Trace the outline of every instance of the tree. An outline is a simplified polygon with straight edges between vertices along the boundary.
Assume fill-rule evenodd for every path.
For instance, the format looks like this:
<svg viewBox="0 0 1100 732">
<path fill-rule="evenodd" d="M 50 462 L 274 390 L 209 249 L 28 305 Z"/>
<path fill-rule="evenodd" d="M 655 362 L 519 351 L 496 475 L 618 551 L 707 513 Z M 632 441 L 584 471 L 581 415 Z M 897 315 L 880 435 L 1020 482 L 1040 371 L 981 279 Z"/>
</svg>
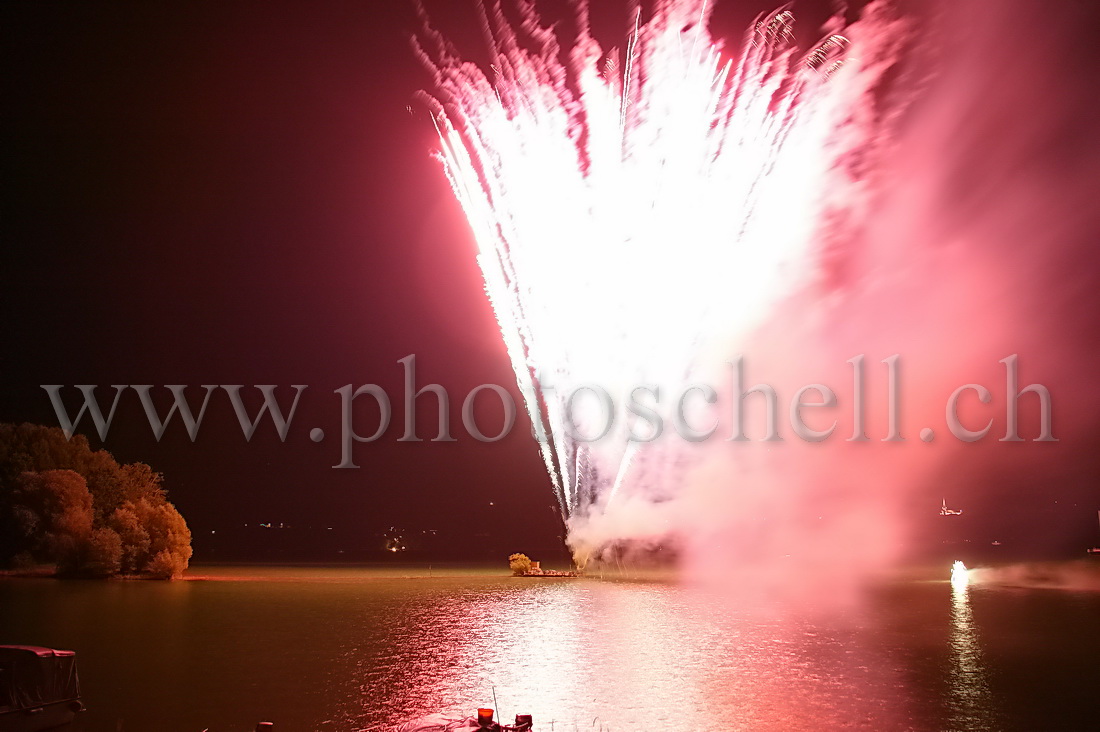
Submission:
<svg viewBox="0 0 1100 732">
<path fill-rule="evenodd" d="M 12 497 L 12 510 L 16 531 L 23 540 L 25 548 L 34 560 L 57 563 L 60 572 L 69 573 L 79 570 L 85 546 L 91 537 L 93 521 L 92 498 L 84 478 L 72 470 L 48 470 L 40 472 L 24 471 L 18 479 Z"/>
<path fill-rule="evenodd" d="M 531 561 L 526 555 L 519 553 L 515 553 L 509 556 L 509 566 L 514 576 L 521 576 L 526 574 L 530 569 L 532 565 Z"/>
<path fill-rule="evenodd" d="M 94 530 L 89 538 L 83 564 L 84 569 L 89 575 L 99 577 L 110 577 L 118 574 L 121 567 L 122 543 L 118 533 L 108 528 L 100 528 Z"/>
<path fill-rule="evenodd" d="M 119 573 L 177 577 L 186 569 L 191 555 L 191 534 L 185 521 L 167 498 L 162 475 L 143 463 L 120 465 L 106 450 L 93 450 L 85 437 L 76 434 L 69 440 L 60 429 L 30 424 L 0 424 L 0 567 L 46 562 L 56 564 L 59 573 L 110 576 Z"/>
<path fill-rule="evenodd" d="M 108 524 L 120 538 L 121 547 L 120 566 L 120 571 L 125 574 L 137 574 L 147 562 L 149 555 L 150 539 L 149 534 L 134 509 L 133 503 L 117 509 L 110 518 Z"/>
<path fill-rule="evenodd" d="M 126 502 L 111 516 L 110 525 L 120 538 L 122 546 L 121 572 L 133 574 L 145 573 L 164 578 L 177 577 L 187 568 L 191 554 L 191 534 L 183 518 L 170 503 L 141 498 L 136 502 Z"/>
<path fill-rule="evenodd" d="M 162 486 L 163 475 L 154 471 L 147 464 L 139 462 L 120 466 L 119 470 L 121 503 L 128 501 L 136 501 L 143 498 L 151 499 L 157 502 L 166 501 L 166 492 Z"/>
<path fill-rule="evenodd" d="M 170 579 L 178 577 L 187 566 L 187 561 L 179 555 L 166 550 L 162 550 L 155 555 L 149 562 L 146 567 L 146 573 L 155 578 L 164 579 Z"/>
<path fill-rule="evenodd" d="M 150 536 L 150 550 L 153 554 L 144 571 L 163 578 L 172 578 L 180 576 L 187 567 L 192 554 L 191 543 L 191 533 L 182 516 L 171 503 L 165 501 L 154 504 L 142 499 L 151 509 L 146 521 Z"/>
</svg>

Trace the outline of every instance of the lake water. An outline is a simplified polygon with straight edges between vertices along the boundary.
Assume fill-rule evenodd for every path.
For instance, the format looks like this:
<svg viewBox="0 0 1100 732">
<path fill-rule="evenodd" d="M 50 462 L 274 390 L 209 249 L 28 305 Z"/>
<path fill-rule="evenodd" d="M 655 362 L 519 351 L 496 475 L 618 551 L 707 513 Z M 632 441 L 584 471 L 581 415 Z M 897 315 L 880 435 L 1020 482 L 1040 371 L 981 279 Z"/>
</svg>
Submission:
<svg viewBox="0 0 1100 732">
<path fill-rule="evenodd" d="M 436 711 L 467 713 L 497 703 L 505 718 L 530 712 L 537 730 L 1077 730 L 1096 729 L 1100 699 L 1100 592 L 954 586 L 948 581 L 899 580 L 874 591 L 860 608 L 829 616 L 740 614 L 696 590 L 662 582 L 510 578 L 498 571 L 433 570 L 432 577 L 405 578 L 401 569 L 201 567 L 191 571 L 207 580 L 166 583 L 0 579 L 0 641 L 76 649 L 87 707 L 78 728 L 90 732 L 250 731 L 261 719 L 274 721 L 279 732 L 372 730 Z"/>
</svg>

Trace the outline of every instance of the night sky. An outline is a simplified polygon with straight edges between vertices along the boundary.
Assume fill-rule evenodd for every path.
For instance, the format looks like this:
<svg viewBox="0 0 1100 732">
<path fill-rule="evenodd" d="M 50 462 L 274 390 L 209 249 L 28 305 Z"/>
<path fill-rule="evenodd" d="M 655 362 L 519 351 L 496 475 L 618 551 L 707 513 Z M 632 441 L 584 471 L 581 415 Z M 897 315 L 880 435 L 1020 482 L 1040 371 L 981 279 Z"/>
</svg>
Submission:
<svg viewBox="0 0 1100 732">
<path fill-rule="evenodd" d="M 333 529 L 349 551 L 374 547 L 374 535 L 394 525 L 410 533 L 443 528 L 472 555 L 507 550 L 551 552 L 562 530 L 550 488 L 522 409 L 515 430 L 500 443 L 481 444 L 464 433 L 459 416 L 462 397 L 477 384 L 496 383 L 515 391 L 513 376 L 473 256 L 474 242 L 432 151 L 436 133 L 414 94 L 429 83 L 409 47 L 417 24 L 411 1 L 392 2 L 129 4 L 23 3 L 5 5 L 0 23 L 4 61 L 3 339 L 0 421 L 58 424 L 42 384 L 100 384 L 101 402 L 109 400 L 111 384 L 188 384 L 197 405 L 203 384 L 279 384 L 282 404 L 289 405 L 292 384 L 308 384 L 285 444 L 267 420 L 247 443 L 224 393 L 215 393 L 197 441 L 192 445 L 178 420 L 155 442 L 134 392 L 125 392 L 105 447 L 121 461 L 144 461 L 165 474 L 170 496 L 195 532 L 196 559 L 233 555 L 243 544 L 219 543 L 208 533 L 268 522 Z M 335 388 L 379 383 L 394 399 L 394 421 L 382 440 L 354 448 L 359 470 L 337 470 L 340 403 Z M 402 443 L 401 358 L 415 353 L 419 384 L 440 383 L 450 391 L 454 443 Z M 474 55 L 479 48 L 470 2 L 428 4 L 440 25 Z M 718 16 L 716 24 L 732 33 L 768 3 L 745 3 Z M 1095 496 L 1096 458 L 1080 458 L 1074 497 Z M 435 436 L 434 399 L 425 396 L 419 409 L 420 436 Z M 611 40 L 624 24 L 619 9 L 597 18 L 599 32 Z M 370 433 L 374 414 L 364 398 L 355 418 Z M 487 433 L 500 421 L 499 409 L 482 409 Z M 802 6 L 799 22 L 812 29 L 815 9 Z M 308 439 L 316 426 L 328 434 L 319 444 Z"/>
</svg>

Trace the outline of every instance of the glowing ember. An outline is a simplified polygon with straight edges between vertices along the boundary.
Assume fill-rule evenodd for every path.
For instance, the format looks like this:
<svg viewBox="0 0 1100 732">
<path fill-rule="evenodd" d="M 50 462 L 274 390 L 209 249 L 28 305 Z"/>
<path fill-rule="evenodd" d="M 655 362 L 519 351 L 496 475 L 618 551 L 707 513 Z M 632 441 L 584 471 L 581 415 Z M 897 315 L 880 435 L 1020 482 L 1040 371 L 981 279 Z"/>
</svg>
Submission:
<svg viewBox="0 0 1100 732">
<path fill-rule="evenodd" d="M 579 385 L 600 385 L 620 403 L 630 387 L 649 383 L 670 394 L 693 376 L 710 344 L 746 333 L 797 288 L 819 279 L 822 249 L 858 222 L 867 157 L 879 137 L 863 110 L 890 62 L 882 28 L 892 26 L 878 3 L 848 29 L 835 19 L 826 38 L 804 55 L 793 47 L 791 12 L 764 17 L 749 30 L 740 60 L 725 60 L 706 29 L 710 10 L 702 0 L 658 3 L 647 21 L 638 20 L 624 52 L 605 55 L 590 35 L 586 3 L 574 4 L 578 34 L 572 49 L 563 55 L 558 35 L 543 24 L 530 0 L 516 0 L 518 23 L 513 28 L 496 2 L 483 11 L 493 57 L 492 76 L 462 59 L 438 33 L 426 28 L 419 49 L 437 84 L 433 104 L 441 142 L 439 158 L 477 238 L 479 264 L 530 416 L 545 437 L 538 442 L 564 518 L 574 528 L 624 495 L 660 502 L 675 494 L 684 463 L 683 443 L 630 441 L 627 429 L 645 435 L 645 425 L 621 420 L 606 438 L 590 442 L 576 437 L 599 435 L 606 418 L 597 401 L 578 398 L 572 406 L 575 432 L 565 423 L 569 396 Z"/>
</svg>

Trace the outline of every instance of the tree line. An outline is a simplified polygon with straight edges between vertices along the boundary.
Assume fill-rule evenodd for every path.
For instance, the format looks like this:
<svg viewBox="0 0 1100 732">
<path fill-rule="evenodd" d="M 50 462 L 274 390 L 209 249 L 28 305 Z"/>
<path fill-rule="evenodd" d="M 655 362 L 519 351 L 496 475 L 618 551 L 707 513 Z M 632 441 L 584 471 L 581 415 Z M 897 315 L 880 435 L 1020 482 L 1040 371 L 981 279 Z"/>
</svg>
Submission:
<svg viewBox="0 0 1100 732">
<path fill-rule="evenodd" d="M 0 424 L 0 567 L 21 570 L 45 564 L 55 566 L 59 576 L 111 577 L 119 574 L 165 578 L 177 577 L 187 568 L 191 553 L 191 534 L 183 517 L 168 500 L 162 475 L 143 463 L 119 464 L 107 450 L 93 450 L 84 436 L 76 434 L 69 440 L 61 429 L 25 423 L 20 425 Z"/>
</svg>

